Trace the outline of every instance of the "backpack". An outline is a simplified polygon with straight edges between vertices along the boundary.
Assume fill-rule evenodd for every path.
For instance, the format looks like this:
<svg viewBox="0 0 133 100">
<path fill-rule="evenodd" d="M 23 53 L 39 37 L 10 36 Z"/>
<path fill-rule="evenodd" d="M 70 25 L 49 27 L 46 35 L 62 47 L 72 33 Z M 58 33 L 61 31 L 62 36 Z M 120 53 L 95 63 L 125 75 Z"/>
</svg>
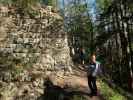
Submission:
<svg viewBox="0 0 133 100">
<path fill-rule="evenodd" d="M 97 61 L 95 66 L 93 65 L 89 65 L 88 69 L 87 73 L 88 71 L 88 75 L 90 75 L 94 77 L 98 76 L 96 75 L 100 73 L 99 72 L 100 65 Z"/>
</svg>

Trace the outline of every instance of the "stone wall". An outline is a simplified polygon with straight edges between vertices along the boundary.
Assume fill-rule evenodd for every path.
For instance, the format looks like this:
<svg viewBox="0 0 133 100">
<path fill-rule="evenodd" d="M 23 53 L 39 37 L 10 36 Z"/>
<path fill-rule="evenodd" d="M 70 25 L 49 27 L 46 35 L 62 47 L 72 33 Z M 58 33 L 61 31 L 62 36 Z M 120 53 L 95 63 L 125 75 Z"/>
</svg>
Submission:
<svg viewBox="0 0 133 100">
<path fill-rule="evenodd" d="M 71 70 L 71 61 L 68 44 L 67 38 L 67 34 L 63 30 L 63 19 L 57 14 L 50 11 L 51 7 L 41 8 L 37 9 L 35 15 L 25 14 L 27 15 L 22 16 L 20 12 L 16 11 L 19 9 L 13 8 L 4 7 L 0 9 L 0 64 L 0 74 L 1 72 L 0 79 L 0 100 L 38 100 L 36 99 L 40 96 L 39 95 L 43 94 L 44 87 L 43 84 L 45 77 L 54 73 L 54 74 L 61 73 L 63 73 L 59 75 L 64 75 L 65 72 L 70 72 Z M 25 97 L 24 99 L 24 95 L 28 95 Z"/>
</svg>

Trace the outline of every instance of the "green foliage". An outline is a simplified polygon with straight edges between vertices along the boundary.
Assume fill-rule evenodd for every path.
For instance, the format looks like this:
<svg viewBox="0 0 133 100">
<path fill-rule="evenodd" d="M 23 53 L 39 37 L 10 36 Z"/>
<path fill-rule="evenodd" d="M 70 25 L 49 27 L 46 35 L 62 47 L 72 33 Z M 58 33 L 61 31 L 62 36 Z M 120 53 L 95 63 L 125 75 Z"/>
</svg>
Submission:
<svg viewBox="0 0 133 100">
<path fill-rule="evenodd" d="M 105 83 L 101 81 L 100 82 L 100 87 L 101 93 L 103 96 L 105 100 L 127 100 L 127 98 L 119 93 L 117 90 L 111 88 Z"/>
<path fill-rule="evenodd" d="M 42 0 L 0 0 L 0 3 L 5 4 L 14 4 L 24 8 L 25 7 L 27 7 L 31 5 L 35 5 L 37 3 L 41 1 Z"/>
<path fill-rule="evenodd" d="M 58 0 L 43 0 L 44 4 L 47 5 L 55 7 L 57 7 L 57 4 Z"/>
<path fill-rule="evenodd" d="M 12 70 L 12 74 L 13 78 L 15 78 L 21 74 L 24 70 L 21 66 L 20 68 L 12 67 L 15 69 Z"/>
<path fill-rule="evenodd" d="M 0 0 L 0 3 L 5 5 L 13 3 L 12 2 L 12 0 Z"/>
<path fill-rule="evenodd" d="M 97 7 L 99 11 L 98 23 L 97 30 L 98 34 L 96 39 L 96 43 L 95 44 L 100 47 L 104 47 L 106 48 L 103 53 L 105 55 L 106 62 L 110 64 L 111 66 L 109 71 L 110 75 L 107 73 L 114 82 L 122 87 L 126 89 L 130 89 L 130 84 L 132 84 L 131 82 L 129 85 L 129 78 L 131 71 L 132 73 L 131 66 L 129 63 L 132 53 L 132 31 L 133 29 L 131 28 L 129 23 L 133 23 L 131 21 L 132 10 L 133 2 L 130 0 L 124 1 L 126 0 L 97 0 Z M 130 46 L 129 50 L 126 50 L 127 47 Z M 125 29 L 127 33 L 127 37 L 125 34 Z M 126 28 L 124 25 L 124 24 L 128 26 Z M 127 41 L 127 40 L 131 40 L 131 41 Z M 131 64 L 132 62 L 132 61 L 130 62 Z M 108 70 L 108 68 L 105 69 Z M 107 66 L 109 65 L 104 65 Z M 128 17 L 127 15 L 128 13 Z"/>
<path fill-rule="evenodd" d="M 32 6 L 34 6 L 41 0 L 13 0 L 13 4 L 14 3 L 18 6 L 24 9 L 28 8 Z"/>
<path fill-rule="evenodd" d="M 97 4 L 97 6 L 98 10 L 103 12 L 104 11 L 108 8 L 112 1 L 113 0 L 96 0 Z"/>
<path fill-rule="evenodd" d="M 37 10 L 36 12 L 34 8 L 36 8 L 39 3 L 41 3 L 42 0 L 0 0 L 0 4 L 7 6 L 9 6 L 16 7 L 18 12 L 22 17 L 28 14 L 29 15 L 34 18 L 34 16 L 38 15 L 39 13 Z"/>
<path fill-rule="evenodd" d="M 78 95 L 74 95 L 71 100 L 87 100 L 85 97 Z"/>
<path fill-rule="evenodd" d="M 67 11 L 72 12 L 70 13 L 72 16 L 76 16 L 81 15 L 88 11 L 86 4 L 82 4 L 78 3 L 80 4 L 76 4 L 72 6 L 71 7 L 71 3 L 70 6 L 67 6 Z"/>
<path fill-rule="evenodd" d="M 65 25 L 66 31 L 72 34 L 71 37 L 74 37 L 79 39 L 77 40 L 73 40 L 71 41 L 76 41 L 74 42 L 78 44 L 72 44 L 75 45 L 88 47 L 89 45 L 90 47 L 91 33 L 93 33 L 93 24 L 90 16 L 88 12 L 89 12 L 89 8 L 87 7 L 87 3 L 73 1 L 73 3 L 68 4 L 64 13 L 67 13 L 67 17 L 66 15 L 67 19 L 66 17 L 65 22 L 68 22 Z"/>
<path fill-rule="evenodd" d="M 50 4 L 52 6 L 53 5 L 53 1 L 56 1 L 54 0 L 49 0 L 47 1 L 49 6 Z"/>
</svg>

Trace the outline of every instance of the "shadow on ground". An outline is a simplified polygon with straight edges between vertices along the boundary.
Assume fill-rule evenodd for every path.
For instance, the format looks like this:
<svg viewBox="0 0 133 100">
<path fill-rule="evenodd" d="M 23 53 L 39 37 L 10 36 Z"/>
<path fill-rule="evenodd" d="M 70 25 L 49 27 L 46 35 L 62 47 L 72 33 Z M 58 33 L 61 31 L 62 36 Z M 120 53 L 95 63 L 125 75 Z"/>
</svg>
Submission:
<svg viewBox="0 0 133 100">
<path fill-rule="evenodd" d="M 88 96 L 90 94 L 86 93 L 79 91 L 71 91 L 73 90 L 69 91 L 69 89 L 67 87 L 63 88 L 60 87 L 55 85 L 49 80 L 47 80 L 44 84 L 45 88 L 44 91 L 44 95 L 43 95 L 36 100 L 74 100 L 75 96 L 84 98 L 84 96 Z M 85 100 L 87 99 L 83 99 L 81 100 Z M 77 100 L 76 98 L 75 100 Z"/>
</svg>

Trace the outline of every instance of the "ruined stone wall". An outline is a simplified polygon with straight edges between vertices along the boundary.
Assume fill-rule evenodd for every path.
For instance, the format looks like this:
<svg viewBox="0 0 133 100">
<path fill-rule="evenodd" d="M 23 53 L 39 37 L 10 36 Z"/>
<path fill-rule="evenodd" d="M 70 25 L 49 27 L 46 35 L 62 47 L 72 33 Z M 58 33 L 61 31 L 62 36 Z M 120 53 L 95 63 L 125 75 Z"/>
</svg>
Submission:
<svg viewBox="0 0 133 100">
<path fill-rule="evenodd" d="M 27 99 L 26 97 L 22 99 L 24 100 L 36 100 L 37 97 L 42 94 L 44 89 L 43 82 L 46 75 L 50 75 L 52 73 L 61 73 L 70 72 L 71 70 L 71 59 L 70 57 L 68 43 L 67 39 L 67 35 L 68 34 L 63 31 L 63 20 L 58 14 L 51 12 L 50 7 L 44 8 L 46 9 L 40 8 L 37 13 L 37 14 L 33 16 L 29 15 L 21 16 L 21 14 L 17 12 L 15 8 L 10 9 L 6 7 L 5 9 L 4 7 L 0 9 L 0 74 L 1 72 L 0 79 L 0 84 L 3 86 L 0 89 L 1 100 L 21 100 L 23 100 L 18 98 L 22 96 L 25 90 L 26 92 L 27 90 Z M 27 82 L 29 83 L 24 83 Z"/>
</svg>

